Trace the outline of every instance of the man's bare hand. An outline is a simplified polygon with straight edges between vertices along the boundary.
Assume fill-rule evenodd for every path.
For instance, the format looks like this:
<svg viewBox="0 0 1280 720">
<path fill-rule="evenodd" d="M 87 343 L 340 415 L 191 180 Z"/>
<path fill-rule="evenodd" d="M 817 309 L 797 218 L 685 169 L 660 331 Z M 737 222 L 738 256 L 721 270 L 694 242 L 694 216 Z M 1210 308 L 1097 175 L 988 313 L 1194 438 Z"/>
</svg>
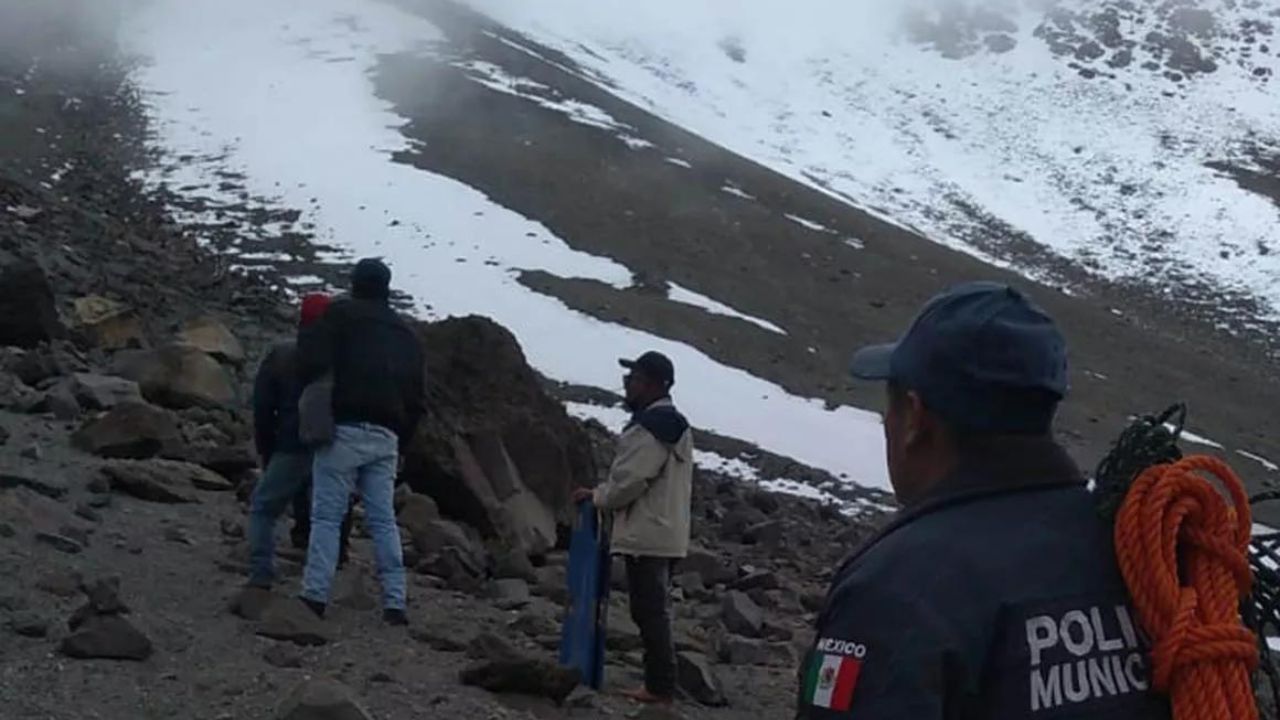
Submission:
<svg viewBox="0 0 1280 720">
<path fill-rule="evenodd" d="M 594 492 L 591 488 L 578 488 L 573 491 L 571 496 L 573 503 L 576 504 L 592 500 Z"/>
</svg>

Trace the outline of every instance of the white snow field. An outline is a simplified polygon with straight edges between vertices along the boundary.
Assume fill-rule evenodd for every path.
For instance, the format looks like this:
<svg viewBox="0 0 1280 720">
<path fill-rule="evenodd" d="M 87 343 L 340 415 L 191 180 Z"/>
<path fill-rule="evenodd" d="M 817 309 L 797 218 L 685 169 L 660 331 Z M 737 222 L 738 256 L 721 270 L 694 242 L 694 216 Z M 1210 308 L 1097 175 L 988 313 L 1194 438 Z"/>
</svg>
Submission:
<svg viewBox="0 0 1280 720">
<path fill-rule="evenodd" d="M 755 0 L 744 4 L 709 0 L 538 0 L 467 0 L 472 7 L 575 60 L 586 78 L 659 116 L 809 185 L 984 259 L 1047 279 L 1042 267 L 1024 265 L 989 242 L 990 224 L 967 209 L 995 219 L 1049 251 L 1107 277 L 1162 283 L 1168 273 L 1182 273 L 1209 288 L 1241 292 L 1264 302 L 1264 315 L 1274 320 L 1280 307 L 1280 207 L 1243 188 L 1208 162 L 1253 166 L 1247 151 L 1260 144 L 1280 156 L 1280 86 L 1270 80 L 1280 69 L 1280 43 L 1258 24 L 1276 25 L 1275 4 L 1206 0 L 1188 5 L 1140 0 L 1128 5 L 1110 0 Z M 1036 28 L 1087 33 L 1086 22 L 1047 24 L 1048 8 L 1115 17 L 1115 42 L 1133 42 L 1131 50 L 1075 42 L 1076 55 L 1055 53 Z M 1218 66 L 1215 72 L 1188 74 L 1141 67 L 1156 57 L 1144 37 L 1150 31 L 1168 32 L 1169 22 L 1192 28 L 1186 42 Z M 952 51 L 926 38 L 937 28 L 978 29 L 969 45 Z M 822 228 L 823 218 L 793 218 L 809 227 Z"/>
<path fill-rule="evenodd" d="M 237 191 L 221 191 L 219 171 L 239 173 L 249 194 L 302 212 L 302 222 L 314 225 L 317 240 L 343 249 L 349 257 L 382 255 L 395 270 L 395 286 L 413 295 L 423 316 L 489 315 L 518 336 L 532 365 L 553 379 L 609 389 L 620 388 L 621 372 L 615 359 L 655 348 L 672 356 L 678 370 L 677 399 L 697 426 L 760 444 L 762 448 L 826 470 L 847 481 L 887 488 L 879 416 L 850 406 L 827 411 L 821 401 L 792 396 L 778 386 L 717 362 L 687 345 L 593 319 L 518 284 L 516 277 L 522 270 L 543 270 L 559 276 L 590 278 L 625 288 L 632 283 L 631 271 L 612 261 L 575 251 L 541 225 L 497 205 L 480 192 L 454 180 L 391 161 L 393 153 L 413 148 L 398 129 L 406 122 L 375 96 L 369 73 L 382 53 L 431 54 L 440 32 L 429 23 L 379 2 L 339 0 L 158 0 L 141 6 L 121 29 L 122 42 L 145 63 L 134 74 L 154 126 L 154 145 L 166 160 L 146 181 L 227 205 L 238 203 Z M 525 81 L 475 63 L 463 69 L 496 90 L 520 94 Z M 601 110 L 576 104 L 557 107 L 576 121 L 627 133 Z"/>
<path fill-rule="evenodd" d="M 674 283 L 669 283 L 668 297 L 672 301 L 701 308 L 713 314 L 717 314 L 740 319 L 777 334 L 786 335 L 786 331 L 775 324 L 763 319 L 744 313 L 714 299 L 700 294 Z"/>
</svg>

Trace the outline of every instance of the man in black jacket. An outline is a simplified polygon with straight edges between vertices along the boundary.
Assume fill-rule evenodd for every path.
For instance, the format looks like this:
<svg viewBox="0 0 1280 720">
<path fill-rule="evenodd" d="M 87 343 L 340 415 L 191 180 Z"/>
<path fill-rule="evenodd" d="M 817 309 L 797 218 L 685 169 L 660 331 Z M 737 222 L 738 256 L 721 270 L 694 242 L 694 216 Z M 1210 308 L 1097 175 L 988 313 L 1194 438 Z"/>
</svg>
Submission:
<svg viewBox="0 0 1280 720">
<path fill-rule="evenodd" d="M 334 302 L 320 323 L 299 338 L 299 364 L 304 385 L 331 374 L 333 381 L 332 409 L 335 426 L 333 443 L 316 450 L 313 468 L 312 529 L 303 581 L 302 601 L 321 617 L 327 605 L 337 560 L 339 526 L 351 495 L 359 491 L 365 510 L 365 526 L 374 544 L 386 623 L 405 625 L 406 584 L 400 539 L 393 506 L 393 493 L 400 446 L 410 439 L 424 409 L 424 358 L 414 330 L 389 306 L 390 269 L 375 258 L 359 261 L 351 274 L 351 297 Z"/>
<path fill-rule="evenodd" d="M 899 343 L 868 348 L 856 354 L 851 371 L 859 378 L 889 383 L 885 432 L 890 480 L 904 510 L 845 561 L 833 580 L 814 643 L 800 671 L 799 718 L 914 719 L 1096 718 L 1100 720 L 1162 720 L 1169 717 L 1167 702 L 1149 692 L 1148 650 L 1117 566 L 1110 528 L 1074 462 L 1052 437 L 1051 422 L 1067 388 L 1065 341 L 1050 317 L 1018 291 L 992 282 L 959 286 L 929 302 Z"/>
</svg>

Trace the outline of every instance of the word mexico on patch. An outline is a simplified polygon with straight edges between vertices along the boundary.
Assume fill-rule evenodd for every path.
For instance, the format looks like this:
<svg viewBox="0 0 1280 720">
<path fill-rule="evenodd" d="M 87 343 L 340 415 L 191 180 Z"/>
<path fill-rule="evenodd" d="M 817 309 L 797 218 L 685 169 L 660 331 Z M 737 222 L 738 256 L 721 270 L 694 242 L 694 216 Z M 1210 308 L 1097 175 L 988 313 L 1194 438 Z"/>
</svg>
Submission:
<svg viewBox="0 0 1280 720">
<path fill-rule="evenodd" d="M 1122 600 L 1085 605 L 1023 608 L 1009 614 L 1002 626 L 1001 689 L 997 696 L 1008 717 L 1052 718 L 1064 713 L 1074 717 L 1081 712 L 1100 713 L 1139 706 L 1148 702 L 1149 672 L 1147 653 L 1149 645 L 1136 624 L 1130 607 Z"/>
<path fill-rule="evenodd" d="M 818 642 L 812 655 L 805 679 L 804 701 L 813 706 L 838 711 L 846 711 L 850 708 L 863 661 L 867 653 L 866 646 L 858 643 L 830 638 L 821 638 Z"/>
</svg>

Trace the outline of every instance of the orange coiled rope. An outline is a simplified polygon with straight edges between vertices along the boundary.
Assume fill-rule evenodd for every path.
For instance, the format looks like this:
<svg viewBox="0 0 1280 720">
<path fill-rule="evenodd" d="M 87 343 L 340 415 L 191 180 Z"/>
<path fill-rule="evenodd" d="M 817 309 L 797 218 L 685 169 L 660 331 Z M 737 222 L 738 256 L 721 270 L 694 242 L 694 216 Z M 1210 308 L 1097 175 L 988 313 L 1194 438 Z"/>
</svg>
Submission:
<svg viewBox="0 0 1280 720">
<path fill-rule="evenodd" d="M 1191 456 L 1174 463 L 1150 467 L 1137 478 L 1126 495 L 1115 522 L 1115 541 L 1118 561 L 1143 627 L 1152 641 L 1152 688 L 1170 694 L 1175 720 L 1254 720 L 1259 716 L 1249 676 L 1259 661 L 1257 639 L 1241 620 L 1239 608 L 1253 581 L 1246 554 L 1252 526 L 1249 504 L 1240 480 L 1222 460 L 1207 456 Z M 1230 505 L 1216 485 L 1199 473 L 1207 473 L 1217 480 L 1230 498 Z"/>
</svg>

